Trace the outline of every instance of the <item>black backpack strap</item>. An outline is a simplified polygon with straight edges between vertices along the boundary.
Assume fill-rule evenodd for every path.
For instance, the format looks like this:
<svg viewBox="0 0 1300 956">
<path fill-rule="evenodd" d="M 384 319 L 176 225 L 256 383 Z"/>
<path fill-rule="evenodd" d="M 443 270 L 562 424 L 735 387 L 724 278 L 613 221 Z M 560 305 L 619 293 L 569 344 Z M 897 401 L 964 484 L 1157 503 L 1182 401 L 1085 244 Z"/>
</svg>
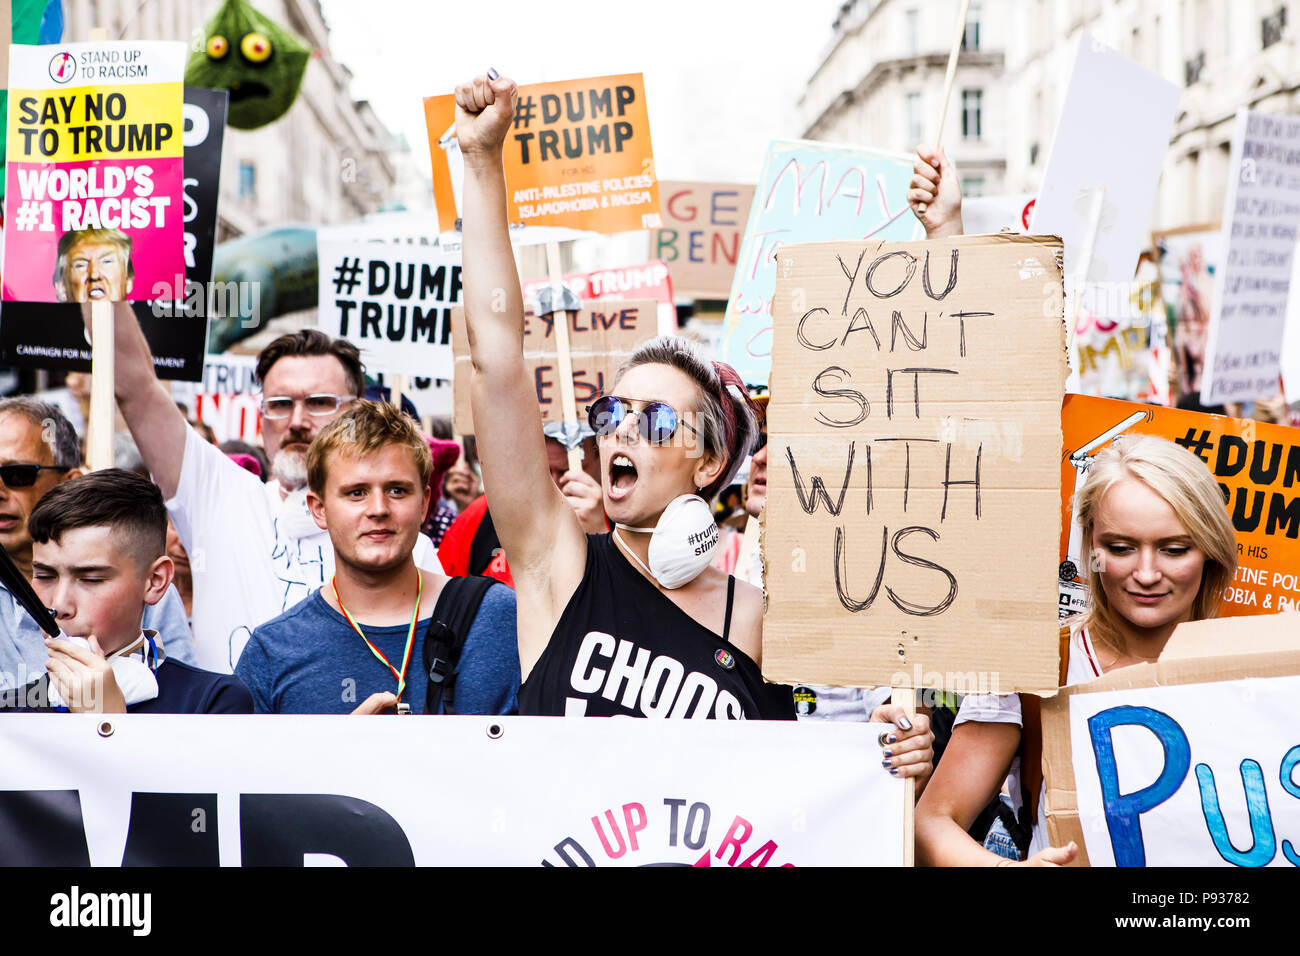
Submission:
<svg viewBox="0 0 1300 956">
<path fill-rule="evenodd" d="M 729 641 L 729 631 L 732 618 L 733 604 L 736 580 L 733 574 L 728 579 L 724 626 L 722 637 L 724 642 Z"/>
<path fill-rule="evenodd" d="M 448 578 L 441 591 L 424 639 L 423 659 L 428 679 L 424 714 L 453 714 L 456 670 L 464 643 L 486 593 L 496 581 L 490 578 L 472 576 Z"/>
</svg>

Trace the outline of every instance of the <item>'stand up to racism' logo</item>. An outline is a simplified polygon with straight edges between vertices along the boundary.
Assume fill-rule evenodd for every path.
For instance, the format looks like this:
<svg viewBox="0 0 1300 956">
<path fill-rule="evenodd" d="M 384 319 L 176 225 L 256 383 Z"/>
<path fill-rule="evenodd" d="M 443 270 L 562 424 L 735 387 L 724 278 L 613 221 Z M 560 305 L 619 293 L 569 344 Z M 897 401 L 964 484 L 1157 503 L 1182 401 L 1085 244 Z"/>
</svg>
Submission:
<svg viewBox="0 0 1300 956">
<path fill-rule="evenodd" d="M 717 866 L 744 867 L 795 866 L 782 860 L 781 846 L 757 825 L 739 815 L 718 815 L 707 802 L 668 797 L 661 802 L 630 802 L 597 814 L 554 845 L 541 862 L 543 866 Z"/>
<path fill-rule="evenodd" d="M 52 57 L 49 67 L 49 74 L 52 80 L 62 84 L 71 81 L 76 74 L 76 61 L 71 53 L 64 51 L 56 54 Z"/>
</svg>

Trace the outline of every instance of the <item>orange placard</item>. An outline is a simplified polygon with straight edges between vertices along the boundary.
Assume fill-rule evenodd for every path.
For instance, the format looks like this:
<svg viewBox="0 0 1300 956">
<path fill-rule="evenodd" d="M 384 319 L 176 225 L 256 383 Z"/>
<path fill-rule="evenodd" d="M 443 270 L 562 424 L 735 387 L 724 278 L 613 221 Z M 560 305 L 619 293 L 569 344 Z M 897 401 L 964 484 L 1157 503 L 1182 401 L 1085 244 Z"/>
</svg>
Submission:
<svg viewBox="0 0 1300 956">
<path fill-rule="evenodd" d="M 652 151 L 648 116 L 641 73 L 519 86 L 514 125 L 506 139 L 504 152 L 508 194 L 508 213 L 511 224 L 566 227 L 609 234 L 661 226 L 661 207 Z M 424 98 L 439 228 L 448 231 L 459 219 L 463 163 L 455 133 L 455 100 L 452 94 Z"/>
<path fill-rule="evenodd" d="M 1155 434 L 1169 439 L 1195 453 L 1211 470 L 1223 491 L 1236 532 L 1239 564 L 1235 580 L 1224 595 L 1224 616 L 1267 614 L 1296 609 L 1300 601 L 1300 429 L 1233 418 L 1071 394 L 1065 397 L 1062 412 L 1062 535 L 1060 545 L 1060 612 L 1062 617 L 1087 607 L 1087 588 L 1082 582 L 1087 549 L 1072 511 L 1072 498 L 1085 456 L 1091 456 L 1120 434 Z"/>
</svg>

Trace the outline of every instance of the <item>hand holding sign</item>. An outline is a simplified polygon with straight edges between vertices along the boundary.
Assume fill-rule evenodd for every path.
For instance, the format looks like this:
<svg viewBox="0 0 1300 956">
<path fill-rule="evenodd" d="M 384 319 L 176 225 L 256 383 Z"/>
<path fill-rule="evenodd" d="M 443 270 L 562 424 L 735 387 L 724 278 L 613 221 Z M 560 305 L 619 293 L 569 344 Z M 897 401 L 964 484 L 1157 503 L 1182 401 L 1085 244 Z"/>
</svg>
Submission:
<svg viewBox="0 0 1300 956">
<path fill-rule="evenodd" d="M 960 235 L 964 232 L 961 215 L 962 197 L 957 169 L 940 147 L 918 146 L 914 172 L 907 195 L 908 202 L 926 230 L 927 238 L 932 239 Z"/>
<path fill-rule="evenodd" d="M 462 155 L 471 163 L 476 155 L 499 153 L 509 131 L 514 114 L 516 83 L 506 77 L 478 75 L 470 82 L 456 86 L 456 133 Z"/>
</svg>

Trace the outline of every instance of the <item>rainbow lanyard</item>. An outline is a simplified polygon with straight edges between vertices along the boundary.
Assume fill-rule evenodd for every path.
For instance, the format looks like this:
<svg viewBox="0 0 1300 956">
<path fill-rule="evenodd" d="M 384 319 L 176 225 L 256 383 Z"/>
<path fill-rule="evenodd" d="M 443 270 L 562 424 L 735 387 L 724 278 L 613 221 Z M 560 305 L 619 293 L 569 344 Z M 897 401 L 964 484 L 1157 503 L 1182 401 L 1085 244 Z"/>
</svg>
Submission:
<svg viewBox="0 0 1300 956">
<path fill-rule="evenodd" d="M 412 651 L 422 593 L 422 575 L 417 567 L 417 596 L 410 624 L 400 672 L 390 663 L 383 653 L 372 644 L 342 602 L 338 594 L 336 584 L 336 573 L 330 581 L 338 604 L 349 624 L 365 643 L 373 655 L 387 667 L 398 681 L 396 697 L 400 703 L 405 686 L 405 675 Z"/>
</svg>

